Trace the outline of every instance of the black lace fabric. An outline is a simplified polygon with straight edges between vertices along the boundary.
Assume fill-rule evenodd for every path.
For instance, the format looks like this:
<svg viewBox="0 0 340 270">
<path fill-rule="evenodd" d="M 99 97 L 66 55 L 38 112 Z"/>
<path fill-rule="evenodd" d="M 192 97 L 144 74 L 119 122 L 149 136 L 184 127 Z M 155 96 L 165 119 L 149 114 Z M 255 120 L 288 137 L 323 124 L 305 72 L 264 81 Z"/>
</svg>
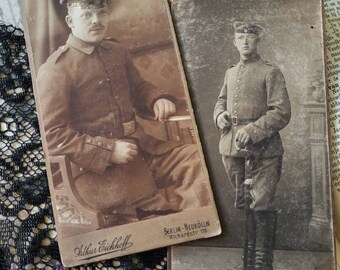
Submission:
<svg viewBox="0 0 340 270">
<path fill-rule="evenodd" d="M 25 42 L 22 30 L 8 25 L 0 24 L 0 270 L 7 270 L 21 269 L 25 270 L 40 269 L 55 270 L 67 269 L 62 266 L 57 241 L 57 237 L 46 173 L 33 92 Z M 71 269 L 133 270 L 142 269 L 166 269 L 166 249 L 157 250 L 119 258 Z"/>
</svg>

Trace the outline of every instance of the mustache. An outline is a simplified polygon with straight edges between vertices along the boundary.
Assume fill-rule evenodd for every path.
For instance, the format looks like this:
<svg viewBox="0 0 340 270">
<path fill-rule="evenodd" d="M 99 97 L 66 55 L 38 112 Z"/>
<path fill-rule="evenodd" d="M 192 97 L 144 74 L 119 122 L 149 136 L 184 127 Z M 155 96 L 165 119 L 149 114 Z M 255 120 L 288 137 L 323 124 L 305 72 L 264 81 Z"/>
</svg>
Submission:
<svg viewBox="0 0 340 270">
<path fill-rule="evenodd" d="M 92 27 L 88 30 L 92 31 L 103 30 L 105 27 L 102 25 L 96 25 Z"/>
</svg>

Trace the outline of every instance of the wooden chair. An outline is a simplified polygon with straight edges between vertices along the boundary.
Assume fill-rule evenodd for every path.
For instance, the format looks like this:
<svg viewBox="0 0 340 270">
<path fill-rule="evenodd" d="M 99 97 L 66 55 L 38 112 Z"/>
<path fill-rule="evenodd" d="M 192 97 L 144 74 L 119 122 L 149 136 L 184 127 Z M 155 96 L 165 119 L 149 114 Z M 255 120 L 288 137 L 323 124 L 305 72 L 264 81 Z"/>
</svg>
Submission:
<svg viewBox="0 0 340 270">
<path fill-rule="evenodd" d="M 71 164 L 68 156 L 53 156 L 49 158 L 53 177 L 54 187 L 56 196 L 59 196 L 69 201 L 70 205 L 67 209 L 71 211 L 73 210 L 75 215 L 80 216 L 86 221 L 77 223 L 71 220 L 68 220 L 68 223 L 62 224 L 63 229 L 64 227 L 65 234 L 71 233 L 70 230 L 78 230 L 83 232 L 95 230 L 101 228 L 105 227 L 105 215 L 100 211 L 94 209 L 89 206 L 80 196 L 75 186 L 71 168 Z M 58 207 L 58 199 L 57 201 L 57 209 Z M 60 222 L 62 223 L 62 219 Z"/>
</svg>

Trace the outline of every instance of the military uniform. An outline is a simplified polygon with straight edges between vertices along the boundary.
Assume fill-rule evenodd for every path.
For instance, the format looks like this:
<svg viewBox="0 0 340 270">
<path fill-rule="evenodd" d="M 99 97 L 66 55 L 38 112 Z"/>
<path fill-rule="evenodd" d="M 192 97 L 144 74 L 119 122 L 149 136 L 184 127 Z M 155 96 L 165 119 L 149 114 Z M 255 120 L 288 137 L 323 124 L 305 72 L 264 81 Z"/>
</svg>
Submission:
<svg viewBox="0 0 340 270">
<path fill-rule="evenodd" d="M 279 68 L 261 59 L 257 52 L 257 46 L 262 30 L 260 26 L 250 23 L 236 22 L 234 26 L 235 30 L 235 38 L 234 43 L 241 55 L 241 59 L 238 64 L 229 68 L 226 72 L 223 86 L 218 97 L 213 116 L 216 126 L 223 129 L 219 145 L 219 149 L 227 175 L 235 189 L 236 193 L 235 208 L 245 209 L 246 216 L 245 225 L 245 240 L 243 262 L 242 270 L 271 270 L 274 256 L 276 225 L 276 213 L 273 204 L 277 184 L 280 178 L 283 150 L 282 142 L 279 133 L 290 121 L 291 113 L 291 108 L 284 77 Z M 244 194 L 249 191 L 245 187 L 245 176 L 249 179 L 250 193 L 250 205 L 245 204 Z"/>
<path fill-rule="evenodd" d="M 181 145 L 177 142 L 163 142 L 146 135 L 134 118 L 135 111 L 153 113 L 153 104 L 158 98 L 170 97 L 166 93 L 156 90 L 154 86 L 143 80 L 133 64 L 130 56 L 122 46 L 113 40 L 104 40 L 96 47 L 82 41 L 71 34 L 66 43 L 50 56 L 44 65 L 40 67 L 38 74 L 38 93 L 49 155 L 68 155 L 71 161 L 75 184 L 82 199 L 95 209 L 109 210 L 113 212 L 132 212 L 139 207 L 145 210 L 162 210 L 170 208 L 177 210 L 201 206 L 208 202 L 203 185 L 203 175 L 197 151 L 196 145 Z M 136 143 L 139 147 L 139 155 L 130 163 L 123 165 L 113 164 L 109 161 L 117 139 Z M 176 187 L 170 195 L 172 199 L 170 203 L 162 199 L 158 200 L 158 186 L 166 187 L 171 186 Z M 195 171 L 187 171 L 191 164 Z M 195 157 L 189 165 L 188 160 Z"/>
<path fill-rule="evenodd" d="M 214 110 L 214 120 L 217 124 L 217 118 L 222 112 L 227 111 L 231 114 L 230 118 L 231 128 L 222 131 L 219 147 L 228 176 L 237 190 L 241 192 L 244 178 L 244 154 L 236 149 L 235 142 L 235 134 L 241 128 L 245 128 L 250 136 L 252 143 L 251 147 L 254 152 L 261 153 L 261 159 L 259 165 L 263 163 L 263 170 L 257 167 L 254 173 L 253 202 L 251 206 L 254 210 L 265 210 L 272 209 L 272 204 L 275 193 L 275 188 L 280 176 L 281 166 L 281 157 L 284 152 L 281 139 L 278 131 L 285 127 L 288 123 L 290 119 L 290 103 L 285 84 L 285 80 L 280 70 L 262 59 L 257 55 L 249 60 L 242 60 L 236 65 L 229 68 L 226 72 L 223 85 Z M 267 165 L 272 163 L 272 167 Z"/>
</svg>

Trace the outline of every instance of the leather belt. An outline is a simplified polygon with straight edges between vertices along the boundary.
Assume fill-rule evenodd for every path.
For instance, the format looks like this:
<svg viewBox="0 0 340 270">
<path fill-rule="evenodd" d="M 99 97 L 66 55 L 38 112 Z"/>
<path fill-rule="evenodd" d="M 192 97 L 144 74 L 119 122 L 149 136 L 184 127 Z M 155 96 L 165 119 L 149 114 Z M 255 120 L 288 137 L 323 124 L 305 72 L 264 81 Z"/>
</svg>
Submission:
<svg viewBox="0 0 340 270">
<path fill-rule="evenodd" d="M 128 122 L 122 123 L 124 132 L 124 136 L 128 136 L 133 134 L 135 132 L 136 128 L 136 122 L 133 120 Z"/>
<path fill-rule="evenodd" d="M 228 120 L 233 126 L 244 125 L 248 124 L 257 120 L 258 119 L 240 119 L 236 116 L 230 116 Z"/>
</svg>

